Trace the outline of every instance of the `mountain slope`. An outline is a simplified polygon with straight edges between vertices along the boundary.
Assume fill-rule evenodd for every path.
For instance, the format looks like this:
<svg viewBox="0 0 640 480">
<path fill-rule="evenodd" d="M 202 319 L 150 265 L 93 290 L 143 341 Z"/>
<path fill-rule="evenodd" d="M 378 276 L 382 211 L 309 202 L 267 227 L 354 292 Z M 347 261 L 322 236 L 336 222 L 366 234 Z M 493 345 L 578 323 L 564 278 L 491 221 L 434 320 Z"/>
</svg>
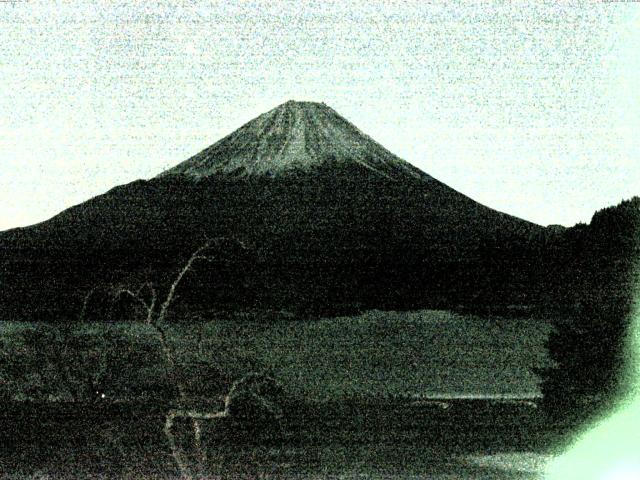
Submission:
<svg viewBox="0 0 640 480">
<path fill-rule="evenodd" d="M 147 276 L 161 284 L 205 238 L 224 237 L 237 239 L 250 246 L 246 253 L 222 252 L 224 269 L 218 264 L 198 274 L 202 284 L 193 289 L 204 293 L 184 301 L 228 308 L 275 308 L 329 311 L 369 307 L 406 308 L 423 305 L 445 305 L 492 297 L 504 302 L 520 301 L 529 278 L 523 265 L 531 263 L 523 247 L 545 230 L 538 226 L 480 205 L 393 155 L 325 105 L 312 103 L 288 102 L 250 122 L 202 152 L 153 179 L 127 184 L 65 211 L 45 223 L 0 234 L 1 282 L 12 287 L 0 291 L 0 308 L 12 316 L 32 315 L 39 310 L 45 316 L 77 307 L 85 291 L 98 284 L 140 282 Z"/>
</svg>

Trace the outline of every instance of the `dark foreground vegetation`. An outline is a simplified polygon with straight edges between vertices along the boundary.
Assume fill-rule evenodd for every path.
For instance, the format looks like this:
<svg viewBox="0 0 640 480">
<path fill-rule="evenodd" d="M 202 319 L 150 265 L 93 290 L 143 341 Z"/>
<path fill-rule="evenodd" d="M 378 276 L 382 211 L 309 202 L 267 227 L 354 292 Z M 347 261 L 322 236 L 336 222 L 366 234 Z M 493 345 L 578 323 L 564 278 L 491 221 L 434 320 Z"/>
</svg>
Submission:
<svg viewBox="0 0 640 480">
<path fill-rule="evenodd" d="M 187 260 L 173 261 L 164 277 L 155 272 L 130 277 L 117 270 L 85 290 L 69 292 L 68 316 L 53 316 L 47 324 L 3 323 L 1 340 L 0 395 L 2 402 L 2 472 L 80 476 L 104 474 L 114 477 L 223 475 L 252 478 L 262 474 L 289 476 L 332 476 L 347 472 L 421 474 L 452 473 L 518 479 L 515 473 L 488 472 L 463 461 L 470 455 L 504 452 L 543 452 L 562 444 L 580 422 L 606 408 L 623 390 L 620 378 L 624 368 L 640 228 L 640 198 L 595 214 L 591 224 L 551 232 L 525 243 L 509 242 L 510 253 L 484 245 L 479 263 L 493 263 L 487 270 L 476 263 L 420 271 L 436 282 L 446 277 L 469 290 L 464 295 L 430 300 L 467 311 L 517 311 L 526 318 L 510 318 L 501 328 L 517 326 L 511 339 L 527 340 L 523 327 L 541 318 L 554 319 L 548 346 L 552 364 L 532 363 L 529 367 L 541 374 L 544 398 L 539 409 L 522 403 L 515 408 L 488 402 L 455 402 L 447 408 L 432 404 L 416 404 L 416 395 L 435 385 L 427 374 L 442 353 L 428 350 L 435 337 L 415 322 L 388 321 L 378 317 L 327 324 L 317 317 L 300 321 L 300 313 L 277 310 L 265 316 L 262 303 L 248 318 L 227 322 L 205 307 L 209 291 L 243 293 L 233 285 L 242 278 L 217 253 L 199 246 Z M 497 345 L 482 345 L 478 352 L 494 362 L 494 376 L 501 372 Z M 450 349 L 478 354 L 477 345 L 451 342 Z M 491 301 L 507 288 L 509 305 Z M 216 257 L 207 269 L 190 261 Z M 487 378 L 479 378 L 474 387 L 490 384 Z M 6 287 L 2 295 L 21 294 Z M 459 282 L 457 267 L 468 282 Z M 361 352 L 360 358 L 348 354 L 350 350 Z M 236 256 L 247 254 L 242 244 Z"/>
<path fill-rule="evenodd" d="M 631 331 L 633 308 L 640 296 L 640 197 L 635 197 L 616 206 L 603 209 L 595 213 L 589 225 L 579 224 L 565 232 L 550 245 L 548 259 L 543 261 L 551 271 L 542 285 L 546 292 L 548 312 L 557 311 L 555 326 L 549 338 L 548 347 L 549 355 L 554 365 L 538 372 L 543 378 L 542 389 L 548 409 L 563 415 L 571 414 L 586 417 L 599 414 L 610 408 L 613 401 L 625 393 L 631 382 L 627 376 L 634 361 L 629 340 L 638 333 Z"/>
<path fill-rule="evenodd" d="M 372 311 L 360 316 L 306 321 L 273 317 L 266 322 L 249 315 L 198 323 L 179 323 L 167 326 L 168 342 L 173 353 L 175 373 L 171 374 L 154 327 L 144 322 L 40 324 L 34 323 L 4 323 L 1 328 L 0 391 L 2 395 L 0 465 L 4 473 L 76 477 L 103 474 L 113 478 L 128 477 L 174 478 L 182 474 L 165 430 L 167 415 L 178 407 L 214 414 L 225 411 L 224 398 L 238 381 L 254 371 L 273 380 L 266 388 L 236 388 L 227 416 L 201 420 L 201 447 L 195 448 L 191 418 L 176 418 L 170 431 L 192 478 L 199 472 L 253 478 L 260 473 L 290 477 L 327 476 L 359 472 L 408 474 L 481 468 L 464 464 L 468 455 L 548 450 L 556 439 L 545 427 L 543 412 L 532 403 L 504 400 L 441 400 L 430 398 L 458 390 L 475 374 L 479 393 L 509 392 L 510 381 L 518 387 L 511 394 L 536 386 L 526 371 L 545 364 L 543 346 L 549 324 L 521 319 L 490 319 L 441 311 L 402 313 Z"/>
<path fill-rule="evenodd" d="M 406 402 L 365 403 L 348 401 L 331 403 L 289 403 L 283 417 L 248 422 L 244 419 L 228 418 L 205 423 L 203 429 L 203 457 L 190 448 L 190 426 L 185 422 L 176 425 L 176 437 L 185 451 L 192 474 L 228 478 L 324 478 L 352 474 L 410 479 L 411 475 L 432 476 L 455 473 L 461 478 L 538 478 L 530 474 L 518 473 L 518 464 L 510 471 L 493 470 L 490 466 L 475 466 L 465 460 L 471 457 L 510 454 L 529 452 L 545 454 L 562 444 L 568 425 L 548 424 L 540 410 L 520 405 L 508 405 L 487 401 L 453 401 L 446 410 L 436 405 L 416 405 Z M 180 475 L 163 432 L 164 415 L 169 407 L 161 405 L 106 404 L 94 405 L 49 404 L 4 405 L 0 417 L 2 450 L 0 454 L 0 466 L 4 475 L 25 476 L 47 475 L 51 478 L 101 476 L 109 478 L 175 478 Z"/>
</svg>

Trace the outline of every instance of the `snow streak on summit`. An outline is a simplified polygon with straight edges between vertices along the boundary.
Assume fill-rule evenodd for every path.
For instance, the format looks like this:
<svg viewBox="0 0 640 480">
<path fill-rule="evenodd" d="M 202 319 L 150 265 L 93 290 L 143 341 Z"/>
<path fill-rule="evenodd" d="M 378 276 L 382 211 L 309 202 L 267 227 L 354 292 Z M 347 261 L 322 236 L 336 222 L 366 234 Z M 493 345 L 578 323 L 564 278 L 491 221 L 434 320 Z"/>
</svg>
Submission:
<svg viewBox="0 0 640 480">
<path fill-rule="evenodd" d="M 430 180 L 429 176 L 393 154 L 362 132 L 332 109 L 323 103 L 289 101 L 250 121 L 226 137 L 180 164 L 164 172 L 159 176 L 176 175 L 186 175 L 197 179 L 219 174 L 237 176 L 276 176 L 293 173 L 310 172 L 318 168 L 336 168 L 356 164 L 385 177 L 396 178 L 407 176 Z"/>
</svg>

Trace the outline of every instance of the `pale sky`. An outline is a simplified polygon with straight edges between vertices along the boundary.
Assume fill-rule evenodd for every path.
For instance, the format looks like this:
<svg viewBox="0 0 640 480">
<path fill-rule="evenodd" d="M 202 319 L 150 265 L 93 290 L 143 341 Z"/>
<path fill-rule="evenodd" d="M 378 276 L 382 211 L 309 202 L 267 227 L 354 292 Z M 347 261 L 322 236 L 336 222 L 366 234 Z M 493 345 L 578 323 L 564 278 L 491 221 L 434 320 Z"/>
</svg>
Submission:
<svg viewBox="0 0 640 480">
<path fill-rule="evenodd" d="M 120 184 L 152 176 L 194 154 L 257 115 L 289 99 L 323 101 L 391 151 L 454 188 L 491 207 L 542 224 L 587 222 L 594 211 L 640 193 L 640 2 L 434 2 L 372 1 L 260 2 L 59 2 L 47 1 L 0 1 L 0 230 L 35 223 Z"/>
</svg>

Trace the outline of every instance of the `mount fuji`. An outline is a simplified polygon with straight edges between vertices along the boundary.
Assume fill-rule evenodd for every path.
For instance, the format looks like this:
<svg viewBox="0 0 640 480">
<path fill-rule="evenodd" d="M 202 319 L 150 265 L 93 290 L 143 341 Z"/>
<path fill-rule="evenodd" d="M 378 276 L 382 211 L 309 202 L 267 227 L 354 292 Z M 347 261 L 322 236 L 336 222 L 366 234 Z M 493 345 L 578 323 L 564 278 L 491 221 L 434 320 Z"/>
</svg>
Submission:
<svg viewBox="0 0 640 480">
<path fill-rule="evenodd" d="M 244 309 L 254 308 L 318 312 L 348 311 L 365 308 L 406 308 L 449 305 L 475 301 L 520 302 L 530 275 L 531 258 L 523 246 L 544 232 L 542 227 L 479 204 L 388 151 L 324 103 L 289 101 L 255 118 L 205 150 L 148 180 L 139 180 L 119 187 L 64 211 L 44 223 L 0 233 L 0 312 L 9 318 L 46 317 L 76 311 L 83 293 L 93 285 L 138 281 L 146 276 L 162 282 L 207 238 L 232 238 L 248 246 L 242 254 L 232 249 L 220 253 L 218 263 L 201 268 L 198 295 L 184 295 L 185 302 L 205 308 Z"/>
</svg>

